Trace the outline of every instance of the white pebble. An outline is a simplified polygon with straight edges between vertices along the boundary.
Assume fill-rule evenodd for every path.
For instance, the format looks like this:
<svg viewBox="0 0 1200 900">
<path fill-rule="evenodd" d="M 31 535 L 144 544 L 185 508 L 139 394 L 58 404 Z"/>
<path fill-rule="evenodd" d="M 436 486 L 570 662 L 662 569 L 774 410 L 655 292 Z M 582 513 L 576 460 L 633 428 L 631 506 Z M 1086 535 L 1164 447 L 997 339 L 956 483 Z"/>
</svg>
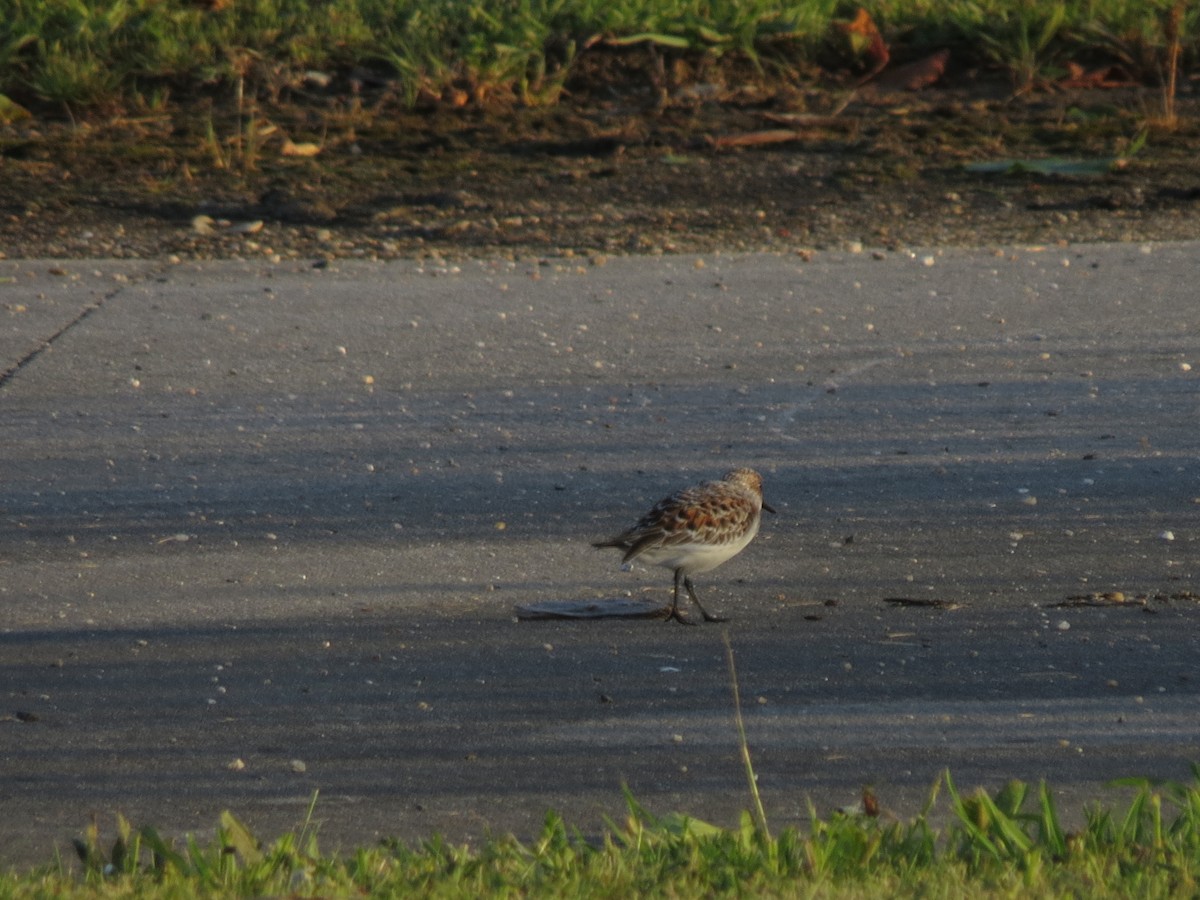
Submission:
<svg viewBox="0 0 1200 900">
<path fill-rule="evenodd" d="M 1071 626 L 1069 622 L 1065 620 L 1060 620 L 1056 625 L 1057 630 L 1061 631 L 1065 631 L 1069 630 Z"/>
<path fill-rule="evenodd" d="M 1172 541 L 1176 538 L 1172 530 L 1164 530 L 1159 536 L 1161 540 L 1168 541 Z"/>
</svg>

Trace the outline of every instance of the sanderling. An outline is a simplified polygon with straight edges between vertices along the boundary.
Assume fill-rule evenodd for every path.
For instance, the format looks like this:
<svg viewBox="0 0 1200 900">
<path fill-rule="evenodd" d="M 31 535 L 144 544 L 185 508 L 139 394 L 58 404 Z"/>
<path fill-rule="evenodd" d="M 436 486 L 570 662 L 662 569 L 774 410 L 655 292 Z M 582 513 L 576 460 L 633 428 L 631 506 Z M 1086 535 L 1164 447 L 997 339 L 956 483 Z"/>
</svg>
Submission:
<svg viewBox="0 0 1200 900">
<path fill-rule="evenodd" d="M 684 489 L 660 501 L 630 529 L 612 538 L 594 543 L 599 548 L 613 547 L 625 550 L 623 564 L 636 558 L 674 570 L 674 600 L 667 618 L 691 625 L 678 609 L 681 582 L 706 621 L 727 621 L 708 613 L 697 598 L 690 575 L 712 570 L 744 549 L 758 533 L 762 510 L 776 511 L 762 499 L 762 478 L 756 470 L 745 468 L 730 470 L 720 481 L 710 481 Z"/>
</svg>

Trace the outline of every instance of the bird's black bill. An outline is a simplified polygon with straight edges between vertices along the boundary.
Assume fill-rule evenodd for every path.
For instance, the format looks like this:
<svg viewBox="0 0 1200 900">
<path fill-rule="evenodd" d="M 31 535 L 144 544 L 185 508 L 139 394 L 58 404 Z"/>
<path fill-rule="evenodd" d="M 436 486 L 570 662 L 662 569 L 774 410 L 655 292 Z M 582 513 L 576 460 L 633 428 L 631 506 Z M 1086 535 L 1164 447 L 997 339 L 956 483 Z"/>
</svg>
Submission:
<svg viewBox="0 0 1200 900">
<path fill-rule="evenodd" d="M 773 513 L 773 514 L 778 512 L 775 509 L 764 501 L 762 504 L 762 508 L 767 511 Z"/>
</svg>

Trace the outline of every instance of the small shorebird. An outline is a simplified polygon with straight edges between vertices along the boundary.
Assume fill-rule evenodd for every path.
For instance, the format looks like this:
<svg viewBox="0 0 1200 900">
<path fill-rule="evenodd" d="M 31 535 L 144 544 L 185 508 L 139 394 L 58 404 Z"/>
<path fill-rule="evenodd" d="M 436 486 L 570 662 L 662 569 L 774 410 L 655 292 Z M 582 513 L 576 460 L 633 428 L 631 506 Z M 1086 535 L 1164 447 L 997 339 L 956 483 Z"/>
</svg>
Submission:
<svg viewBox="0 0 1200 900">
<path fill-rule="evenodd" d="M 762 510 L 776 511 L 762 499 L 762 478 L 757 471 L 747 468 L 730 470 L 720 481 L 710 481 L 684 489 L 660 501 L 630 529 L 609 539 L 593 543 L 598 548 L 614 547 L 625 551 L 623 564 L 638 558 L 674 570 L 674 600 L 667 618 L 693 625 L 679 610 L 679 596 L 681 583 L 706 621 L 721 622 L 727 619 L 709 614 L 699 602 L 690 575 L 712 570 L 744 549 L 758 533 Z"/>
</svg>

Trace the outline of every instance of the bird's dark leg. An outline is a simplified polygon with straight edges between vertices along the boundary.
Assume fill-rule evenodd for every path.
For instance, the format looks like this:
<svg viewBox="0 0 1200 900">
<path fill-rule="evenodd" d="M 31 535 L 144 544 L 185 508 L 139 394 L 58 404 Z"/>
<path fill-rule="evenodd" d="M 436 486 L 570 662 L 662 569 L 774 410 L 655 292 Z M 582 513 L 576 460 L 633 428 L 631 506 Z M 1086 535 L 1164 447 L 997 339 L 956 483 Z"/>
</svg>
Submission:
<svg viewBox="0 0 1200 900">
<path fill-rule="evenodd" d="M 687 625 L 692 625 L 696 624 L 688 619 L 679 611 L 678 606 L 681 581 L 688 586 L 689 592 L 694 600 L 694 594 L 691 590 L 690 583 L 685 577 L 682 569 L 676 569 L 674 581 L 674 594 L 672 606 L 667 616 L 666 621 L 674 620 Z"/>
<path fill-rule="evenodd" d="M 699 609 L 705 621 L 714 622 L 725 622 L 729 620 L 725 617 L 720 617 L 709 614 L 701 604 L 697 596 L 690 578 L 685 576 L 683 579 L 683 583 L 691 599 Z M 677 586 L 676 591 L 678 588 L 678 572 L 677 575 Z"/>
</svg>

